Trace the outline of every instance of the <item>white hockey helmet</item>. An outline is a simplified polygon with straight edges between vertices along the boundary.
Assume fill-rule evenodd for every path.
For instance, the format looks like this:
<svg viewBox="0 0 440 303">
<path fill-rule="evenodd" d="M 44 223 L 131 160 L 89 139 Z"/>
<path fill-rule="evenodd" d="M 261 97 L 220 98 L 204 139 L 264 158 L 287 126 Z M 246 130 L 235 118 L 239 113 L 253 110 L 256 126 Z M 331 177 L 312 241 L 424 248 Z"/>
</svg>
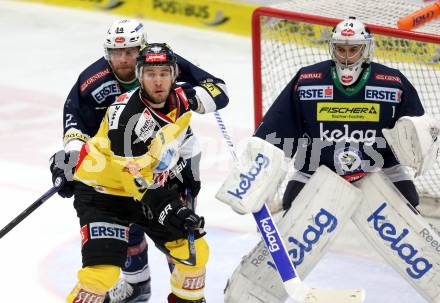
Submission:
<svg viewBox="0 0 440 303">
<path fill-rule="evenodd" d="M 368 64 L 371 60 L 374 46 L 374 41 L 372 36 L 364 24 L 353 17 L 351 17 L 342 21 L 336 25 L 332 32 L 329 45 L 331 55 L 336 67 L 337 74 L 340 81 L 343 85 L 350 85 L 357 81 L 363 69 L 364 64 Z M 360 46 L 358 52 L 354 54 L 345 53 L 345 60 L 341 60 L 341 56 L 337 54 L 341 46 Z M 353 59 L 359 57 L 357 60 L 353 61 Z"/>
<path fill-rule="evenodd" d="M 143 24 L 139 21 L 135 19 L 116 20 L 109 28 L 107 32 L 104 41 L 105 57 L 108 61 L 109 57 L 108 49 L 122 48 L 137 47 L 141 47 L 146 44 L 146 33 Z"/>
</svg>

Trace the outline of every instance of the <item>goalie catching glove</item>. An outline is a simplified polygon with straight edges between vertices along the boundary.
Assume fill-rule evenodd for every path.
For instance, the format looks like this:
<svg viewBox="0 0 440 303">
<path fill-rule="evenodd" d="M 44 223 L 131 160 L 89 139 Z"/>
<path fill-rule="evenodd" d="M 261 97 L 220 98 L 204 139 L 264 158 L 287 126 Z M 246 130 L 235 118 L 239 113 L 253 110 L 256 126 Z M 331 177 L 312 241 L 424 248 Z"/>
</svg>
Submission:
<svg viewBox="0 0 440 303">
<path fill-rule="evenodd" d="M 416 170 L 416 175 L 422 175 L 434 165 L 439 155 L 440 142 L 439 138 L 440 134 L 440 122 L 425 115 L 418 117 L 413 117 L 405 116 L 400 118 L 392 129 L 383 129 L 382 131 L 386 140 L 390 146 L 395 156 L 401 164 L 411 167 Z"/>
<path fill-rule="evenodd" d="M 204 226 L 204 218 L 199 216 L 182 204 L 178 190 L 177 185 L 166 184 L 165 186 L 147 190 L 141 201 L 148 209 L 148 217 L 156 221 L 167 229 L 178 233 L 178 234 L 190 228 L 195 229 L 202 229 Z"/>
<path fill-rule="evenodd" d="M 267 200 L 272 198 L 280 183 L 283 179 L 287 171 L 284 159 L 284 155 L 283 151 L 271 144 L 257 137 L 251 137 L 248 142 L 246 149 L 238 160 L 240 161 L 229 175 L 216 195 L 217 199 L 231 206 L 233 210 L 240 214 L 244 214 L 259 211 Z"/>
</svg>

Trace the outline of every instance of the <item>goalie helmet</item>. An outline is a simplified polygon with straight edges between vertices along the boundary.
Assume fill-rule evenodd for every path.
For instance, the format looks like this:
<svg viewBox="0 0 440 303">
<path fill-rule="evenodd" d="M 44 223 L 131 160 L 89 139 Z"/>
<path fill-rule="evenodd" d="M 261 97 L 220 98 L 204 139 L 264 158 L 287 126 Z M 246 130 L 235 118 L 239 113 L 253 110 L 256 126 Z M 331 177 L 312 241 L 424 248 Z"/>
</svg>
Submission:
<svg viewBox="0 0 440 303">
<path fill-rule="evenodd" d="M 145 66 L 170 66 L 172 76 L 175 81 L 178 73 L 177 58 L 172 50 L 167 44 L 163 43 L 151 43 L 146 46 L 140 51 L 139 55 L 136 60 L 136 76 L 139 82 L 142 83 L 141 79 L 142 75 L 142 68 Z"/>
<path fill-rule="evenodd" d="M 118 20 L 113 23 L 109 28 L 107 32 L 104 41 L 105 57 L 108 61 L 109 57 L 108 49 L 122 48 L 137 47 L 141 47 L 146 44 L 146 34 L 142 23 L 135 19 L 127 19 L 123 20 Z"/>
<path fill-rule="evenodd" d="M 336 66 L 336 69 L 339 80 L 343 85 L 351 85 L 357 81 L 365 65 L 370 63 L 372 55 L 374 44 L 373 38 L 369 31 L 364 24 L 353 17 L 342 21 L 333 29 L 329 44 L 331 56 Z"/>
</svg>

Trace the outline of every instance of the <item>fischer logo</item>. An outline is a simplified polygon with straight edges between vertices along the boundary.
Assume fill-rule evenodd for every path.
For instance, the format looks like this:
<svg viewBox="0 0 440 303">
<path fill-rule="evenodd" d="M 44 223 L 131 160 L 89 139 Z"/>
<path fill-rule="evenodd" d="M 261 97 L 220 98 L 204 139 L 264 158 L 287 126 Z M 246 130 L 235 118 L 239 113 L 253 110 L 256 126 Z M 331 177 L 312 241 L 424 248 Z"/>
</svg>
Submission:
<svg viewBox="0 0 440 303">
<path fill-rule="evenodd" d="M 349 28 L 342 30 L 341 33 L 342 36 L 353 36 L 355 35 L 355 31 L 352 29 Z"/>
<path fill-rule="evenodd" d="M 390 222 L 386 222 L 386 216 L 380 213 L 387 207 L 387 203 L 383 202 L 367 219 L 367 222 L 373 222 L 373 227 L 377 232 L 380 238 L 391 244 L 390 249 L 394 251 L 398 256 L 410 266 L 406 270 L 407 274 L 414 279 L 419 279 L 425 275 L 433 266 L 426 258 L 420 257 L 416 257 L 418 251 L 414 246 L 409 243 L 402 242 L 405 237 L 409 234 L 409 230 L 405 227 L 397 237 L 398 232 L 395 226 Z"/>
<path fill-rule="evenodd" d="M 300 100 L 332 100 L 333 98 L 333 88 L 332 84 L 327 86 L 300 86 L 299 89 L 299 96 Z"/>
<path fill-rule="evenodd" d="M 267 167 L 270 162 L 269 158 L 260 153 L 259 153 L 256 158 L 251 168 L 247 174 L 243 173 L 240 173 L 240 178 L 241 180 L 237 188 L 232 191 L 228 190 L 227 193 L 241 200 L 242 198 L 247 192 L 251 187 L 256 178 L 260 173 L 262 169 Z"/>
<path fill-rule="evenodd" d="M 266 239 L 267 239 L 269 251 L 273 253 L 274 252 L 278 251 L 280 248 L 278 242 L 277 244 L 277 239 L 275 235 L 276 231 L 272 221 L 269 216 L 265 218 L 260 220 L 261 228 L 261 232 L 264 233 Z"/>
<path fill-rule="evenodd" d="M 375 79 L 378 80 L 393 82 L 399 83 L 402 84 L 400 77 L 391 75 L 379 74 L 375 74 Z"/>
<path fill-rule="evenodd" d="M 166 54 L 164 53 L 160 54 L 146 54 L 145 56 L 146 62 L 165 62 L 166 60 Z"/>
<path fill-rule="evenodd" d="M 308 73 L 302 74 L 300 75 L 299 80 L 309 80 L 322 79 L 322 72 L 311 72 L 313 73 Z"/>
<path fill-rule="evenodd" d="M 402 102 L 401 101 L 402 90 L 395 88 L 382 87 L 372 86 L 366 86 L 365 91 L 365 100 L 376 101 L 380 101 L 396 103 Z"/>
<path fill-rule="evenodd" d="M 376 130 L 354 130 L 350 132 L 348 124 L 344 124 L 344 130 L 337 129 L 327 130 L 324 129 L 324 123 L 320 123 L 320 139 L 324 141 L 335 142 L 339 142 L 344 141 L 348 143 L 352 142 L 355 143 L 359 143 L 361 142 L 368 146 L 372 146 L 375 142 L 376 134 Z"/>
</svg>

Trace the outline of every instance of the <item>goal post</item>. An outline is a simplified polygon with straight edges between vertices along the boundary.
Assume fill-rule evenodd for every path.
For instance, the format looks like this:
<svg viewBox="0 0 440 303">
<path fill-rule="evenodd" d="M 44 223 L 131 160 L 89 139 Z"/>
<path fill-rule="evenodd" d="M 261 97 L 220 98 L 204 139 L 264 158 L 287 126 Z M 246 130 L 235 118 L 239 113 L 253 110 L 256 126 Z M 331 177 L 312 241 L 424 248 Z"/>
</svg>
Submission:
<svg viewBox="0 0 440 303">
<path fill-rule="evenodd" d="M 373 0 L 365 0 L 361 3 L 355 1 L 357 8 L 349 6 L 354 4 L 345 0 L 292 0 L 280 5 L 269 7 L 261 7 L 255 10 L 252 20 L 252 34 L 254 93 L 254 121 L 256 127 L 264 114 L 278 95 L 300 68 L 330 59 L 328 44 L 332 28 L 340 21 L 350 16 L 356 17 L 367 25 L 375 39 L 373 61 L 395 68 L 401 71 L 416 88 L 427 113 L 440 120 L 440 34 L 440 22 L 425 28 L 425 32 L 399 30 L 395 25 L 398 19 L 412 11 L 418 10 L 416 6 L 404 0 L 383 1 Z M 438 163 L 426 175 L 416 179 L 417 188 L 422 197 L 426 197 L 440 204 L 440 167 Z M 387 20 L 377 19 L 385 13 Z"/>
</svg>

